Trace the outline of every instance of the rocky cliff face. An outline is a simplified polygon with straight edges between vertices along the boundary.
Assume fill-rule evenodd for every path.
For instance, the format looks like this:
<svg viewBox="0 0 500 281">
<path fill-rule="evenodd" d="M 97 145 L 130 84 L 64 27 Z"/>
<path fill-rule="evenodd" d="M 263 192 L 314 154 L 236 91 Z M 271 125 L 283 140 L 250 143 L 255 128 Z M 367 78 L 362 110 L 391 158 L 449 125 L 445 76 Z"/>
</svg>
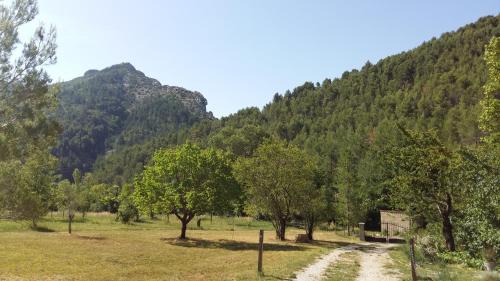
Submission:
<svg viewBox="0 0 500 281">
<path fill-rule="evenodd" d="M 156 95 L 164 95 L 171 96 L 178 99 L 190 112 L 203 118 L 213 118 L 213 114 L 206 111 L 207 101 L 203 95 L 196 91 L 191 91 L 181 87 L 176 86 L 162 85 L 158 80 L 146 76 L 143 72 L 139 71 L 130 63 L 123 63 L 108 67 L 102 70 L 89 70 L 85 72 L 84 76 L 75 79 L 69 82 L 76 81 L 82 82 L 87 80 L 99 79 L 103 76 L 110 76 L 114 77 L 107 83 L 113 83 L 117 87 L 121 87 L 125 95 L 129 97 L 131 101 L 140 102 L 146 97 Z"/>
<path fill-rule="evenodd" d="M 90 171 L 97 158 L 121 147 L 140 144 L 151 139 L 175 134 L 181 130 L 185 130 L 200 120 L 214 118 L 211 112 L 206 111 L 207 100 L 198 92 L 190 91 L 180 87 L 163 85 L 155 79 L 148 77 L 129 63 L 123 63 L 100 70 L 89 70 L 82 76 L 60 84 L 59 105 L 55 117 L 62 125 L 64 130 L 60 137 L 59 145 L 54 149 L 54 154 L 60 158 L 60 172 L 66 177 L 70 178 L 72 172 L 76 167 L 85 172 Z"/>
</svg>

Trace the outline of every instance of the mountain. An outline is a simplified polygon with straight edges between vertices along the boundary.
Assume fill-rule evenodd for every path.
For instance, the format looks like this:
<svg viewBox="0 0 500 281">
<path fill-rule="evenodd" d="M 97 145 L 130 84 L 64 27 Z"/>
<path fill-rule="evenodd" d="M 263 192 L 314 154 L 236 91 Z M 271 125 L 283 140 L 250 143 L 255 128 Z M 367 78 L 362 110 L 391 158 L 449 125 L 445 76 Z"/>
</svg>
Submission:
<svg viewBox="0 0 500 281">
<path fill-rule="evenodd" d="M 177 131 L 205 119 L 213 119 L 212 113 L 206 111 L 207 100 L 198 92 L 190 91 L 180 87 L 163 85 L 158 81 L 137 70 L 129 63 L 123 63 L 106 68 L 100 71 L 94 70 L 87 71 L 83 76 L 60 84 L 60 91 L 58 97 L 59 104 L 56 114 L 56 119 L 62 124 L 64 129 L 54 153 L 60 160 L 60 171 L 63 176 L 68 178 L 76 167 L 87 173 L 91 168 L 98 157 L 111 152 L 119 146 L 126 146 L 140 143 L 152 137 Z"/>
<path fill-rule="evenodd" d="M 347 184 L 369 193 L 362 204 L 383 206 L 389 204 L 382 195 L 384 189 L 385 173 L 382 153 L 391 142 L 397 142 L 400 136 L 395 124 L 411 129 L 423 130 L 432 129 L 437 131 L 441 139 L 449 146 L 471 145 L 479 142 L 481 133 L 478 127 L 479 101 L 482 97 L 486 76 L 486 66 L 484 62 L 484 47 L 492 37 L 500 35 L 500 15 L 481 18 L 475 22 L 432 39 L 411 50 L 382 59 L 376 63 L 367 62 L 362 68 L 344 72 L 340 77 L 317 83 L 308 82 L 282 94 L 275 94 L 271 102 L 262 109 L 247 108 L 229 116 L 219 119 L 203 118 L 192 124 L 134 145 L 122 146 L 109 156 L 99 158 L 95 166 L 94 173 L 100 181 L 119 184 L 132 181 L 134 175 L 142 170 L 143 165 L 154 150 L 161 147 L 179 144 L 187 140 L 226 150 L 236 156 L 248 156 L 266 138 L 272 136 L 284 139 L 307 150 L 311 155 L 316 155 L 324 176 L 335 188 Z M 352 178 L 344 178 L 348 173 Z"/>
</svg>

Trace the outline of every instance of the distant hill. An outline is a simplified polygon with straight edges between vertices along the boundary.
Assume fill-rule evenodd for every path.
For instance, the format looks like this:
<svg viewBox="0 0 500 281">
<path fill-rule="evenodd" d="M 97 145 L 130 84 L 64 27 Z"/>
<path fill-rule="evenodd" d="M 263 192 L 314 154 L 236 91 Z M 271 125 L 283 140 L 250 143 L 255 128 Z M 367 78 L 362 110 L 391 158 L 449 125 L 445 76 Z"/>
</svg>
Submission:
<svg viewBox="0 0 500 281">
<path fill-rule="evenodd" d="M 82 76 L 61 84 L 58 97 L 59 105 L 56 117 L 63 126 L 64 131 L 60 138 L 60 143 L 54 150 L 55 155 L 60 158 L 60 171 L 65 177 L 69 177 L 74 169 L 78 168 L 86 172 L 90 171 L 96 159 L 118 147 L 141 143 L 145 140 L 157 135 L 167 134 L 189 126 L 203 119 L 213 119 L 212 113 L 206 111 L 207 100 L 198 92 L 190 91 L 180 87 L 162 85 L 157 80 L 148 77 L 128 63 L 124 63 L 109 67 L 100 71 L 94 70 L 89 70 Z"/>
<path fill-rule="evenodd" d="M 248 156 L 266 137 L 273 136 L 284 139 L 305 149 L 317 157 L 324 174 L 335 187 L 343 180 L 347 180 L 353 185 L 374 195 L 368 204 L 387 204 L 381 202 L 385 170 L 376 151 L 382 151 L 387 142 L 398 140 L 398 131 L 394 129 L 396 123 L 410 129 L 435 129 L 443 141 L 450 146 L 470 145 L 478 142 L 481 134 L 477 124 L 479 109 L 478 103 L 483 94 L 483 86 L 486 80 L 486 67 L 483 57 L 485 46 L 493 36 L 500 36 L 500 15 L 482 18 L 453 32 L 447 32 L 422 44 L 414 49 L 382 59 L 375 63 L 368 62 L 359 70 L 346 71 L 338 78 L 326 79 L 320 83 L 308 82 L 282 94 L 275 94 L 271 102 L 262 109 L 247 108 L 221 119 L 214 119 L 209 115 L 203 115 L 204 107 L 193 121 L 180 122 L 180 126 L 163 131 L 168 133 L 157 134 L 152 131 L 143 142 L 135 140 L 134 130 L 124 130 L 128 126 L 123 125 L 112 136 L 105 147 L 113 147 L 114 142 L 120 144 L 112 154 L 99 158 L 94 168 L 94 173 L 99 180 L 111 183 L 130 182 L 135 174 L 141 171 L 149 156 L 157 148 L 181 143 L 187 140 L 224 149 L 238 156 Z M 342 180 L 341 167 L 349 170 L 353 178 Z M 124 123 L 133 124 L 126 118 L 120 118 Z M 148 111 L 138 110 L 136 114 L 144 113 Z M 138 120 L 148 119 L 145 115 Z"/>
</svg>

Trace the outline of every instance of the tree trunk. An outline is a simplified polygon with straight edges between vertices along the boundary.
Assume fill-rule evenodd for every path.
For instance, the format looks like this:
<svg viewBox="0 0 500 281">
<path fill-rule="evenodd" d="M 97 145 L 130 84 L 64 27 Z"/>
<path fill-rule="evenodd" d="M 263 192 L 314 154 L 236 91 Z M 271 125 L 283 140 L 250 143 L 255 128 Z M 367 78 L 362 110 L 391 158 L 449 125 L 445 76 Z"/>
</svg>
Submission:
<svg viewBox="0 0 500 281">
<path fill-rule="evenodd" d="M 34 218 L 32 218 L 32 224 L 33 228 L 36 228 L 37 226 L 36 219 Z"/>
<path fill-rule="evenodd" d="M 197 220 L 197 227 L 200 228 L 201 228 L 201 220 L 203 219 L 199 218 Z"/>
<path fill-rule="evenodd" d="M 285 241 L 286 223 L 286 220 L 284 219 L 279 219 L 276 223 L 276 238 L 282 241 Z"/>
<path fill-rule="evenodd" d="M 174 215 L 181 221 L 181 234 L 178 238 L 183 240 L 186 239 L 186 233 L 187 225 L 195 215 L 185 209 L 184 209 L 182 213 L 182 217 L 177 211 L 174 211 Z"/>
<path fill-rule="evenodd" d="M 456 249 L 453 233 L 453 228 L 450 217 L 453 210 L 452 205 L 452 200 L 450 195 L 448 193 L 447 198 L 447 202 L 446 206 L 443 206 L 439 208 L 441 214 L 442 220 L 442 233 L 444 237 L 447 249 L 450 251 L 455 251 Z"/>
<path fill-rule="evenodd" d="M 313 241 L 313 235 L 315 222 L 315 218 L 314 217 L 310 217 L 310 218 L 305 220 L 305 224 L 306 234 L 309 240 Z"/>
<path fill-rule="evenodd" d="M 69 213 L 68 220 L 69 218 L 68 223 L 68 233 L 71 234 L 72 232 L 72 222 L 74 215 L 70 214 Z"/>
<path fill-rule="evenodd" d="M 183 240 L 186 239 L 186 234 L 187 224 L 186 220 L 183 220 L 181 221 L 182 225 L 181 230 L 181 234 L 179 238 Z"/>
<path fill-rule="evenodd" d="M 456 247 L 455 248 L 455 243 L 452 230 L 452 225 L 449 216 L 443 216 L 443 226 L 442 230 L 444 238 L 445 238 L 447 249 L 450 251 L 455 251 Z"/>
</svg>

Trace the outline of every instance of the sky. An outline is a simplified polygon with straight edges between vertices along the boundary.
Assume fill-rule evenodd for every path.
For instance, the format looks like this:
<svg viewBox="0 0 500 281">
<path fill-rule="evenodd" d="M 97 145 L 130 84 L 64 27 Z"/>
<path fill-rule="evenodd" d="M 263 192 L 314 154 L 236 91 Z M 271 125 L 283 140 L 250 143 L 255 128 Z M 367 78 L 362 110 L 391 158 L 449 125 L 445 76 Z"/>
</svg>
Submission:
<svg viewBox="0 0 500 281">
<path fill-rule="evenodd" d="M 207 109 L 217 117 L 226 116 L 243 108 L 253 106 L 261 107 L 270 102 L 274 94 L 291 90 L 307 81 L 320 82 L 327 78 L 339 77 L 344 71 L 362 67 L 368 60 L 375 64 L 381 58 L 417 47 L 421 43 L 448 31 L 452 31 L 483 16 L 500 13 L 500 0 L 474 0 L 356 1 L 234 0 L 140 0 L 39 0 L 40 15 L 33 22 L 56 26 L 57 31 L 58 63 L 46 68 L 55 81 L 65 81 L 82 75 L 87 69 L 101 69 L 117 63 L 130 62 L 139 70 L 166 85 L 174 85 L 201 92 L 208 101 Z"/>
</svg>

